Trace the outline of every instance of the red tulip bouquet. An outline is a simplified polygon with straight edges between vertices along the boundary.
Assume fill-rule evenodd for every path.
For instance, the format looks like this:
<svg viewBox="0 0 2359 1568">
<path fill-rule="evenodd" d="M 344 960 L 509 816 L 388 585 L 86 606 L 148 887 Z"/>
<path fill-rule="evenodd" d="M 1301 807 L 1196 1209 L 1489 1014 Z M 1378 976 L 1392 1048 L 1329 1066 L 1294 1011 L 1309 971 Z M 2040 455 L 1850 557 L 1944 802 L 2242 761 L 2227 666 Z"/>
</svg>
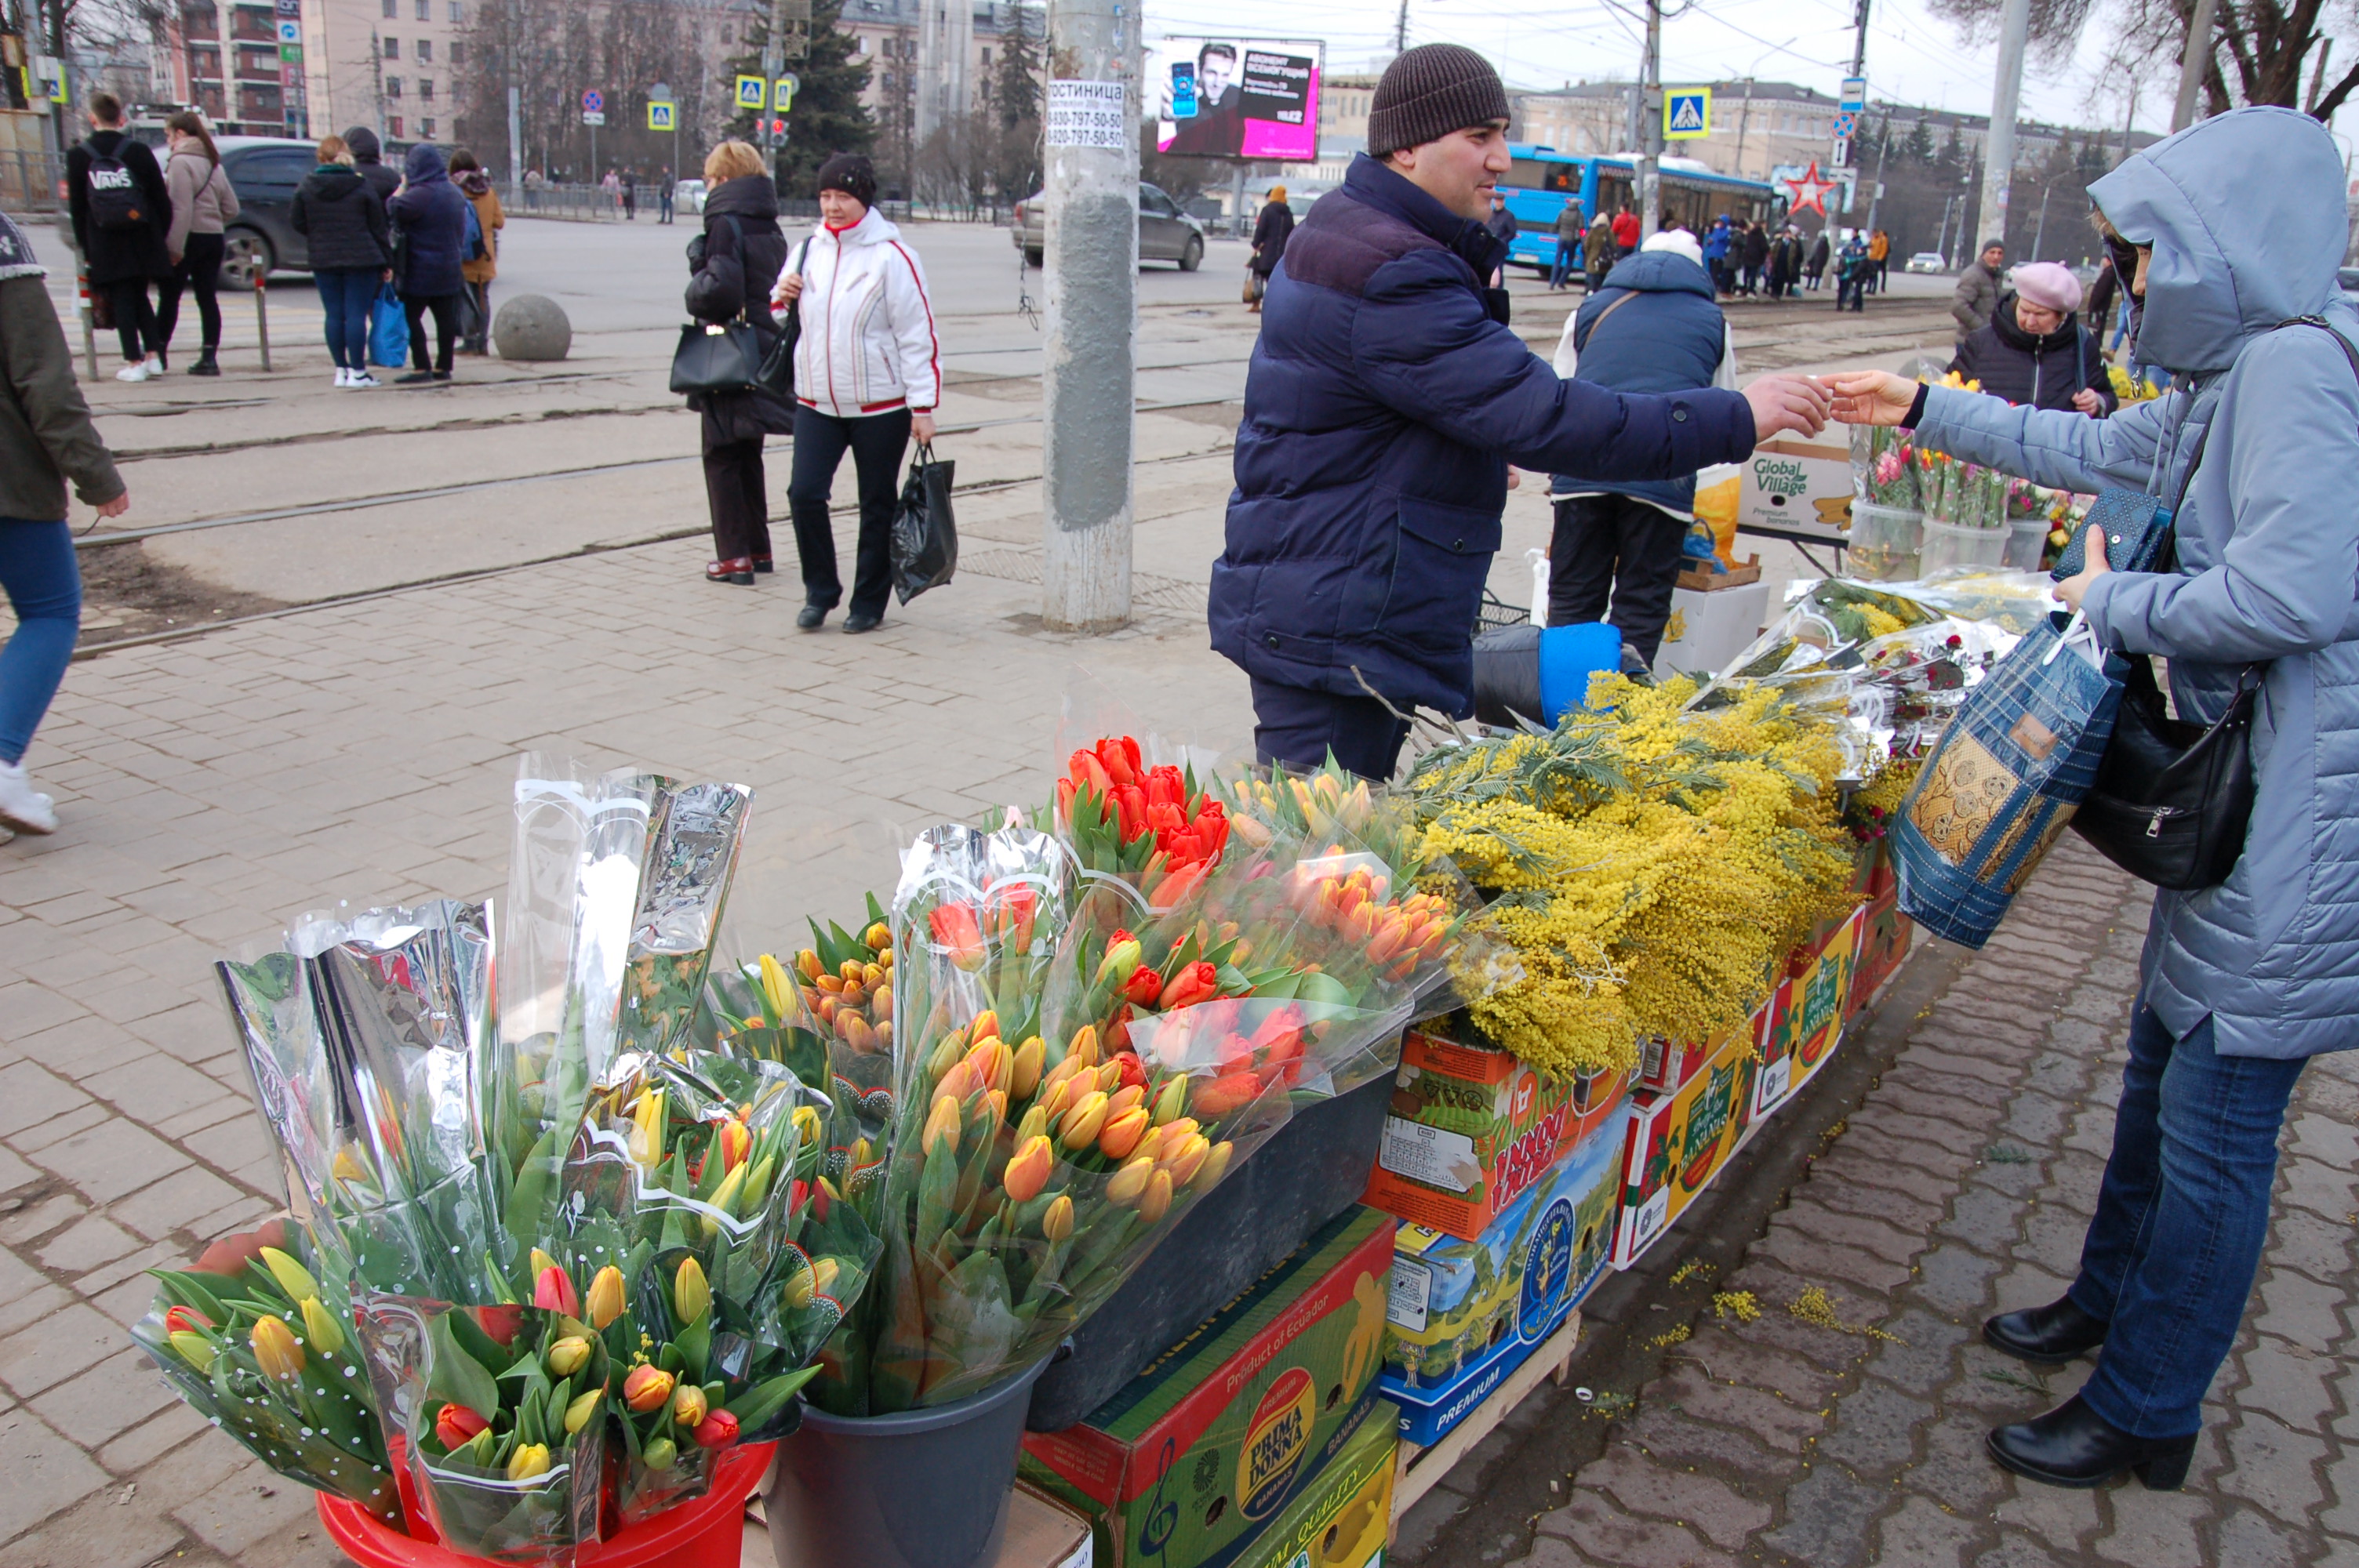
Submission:
<svg viewBox="0 0 2359 1568">
<path fill-rule="evenodd" d="M 1144 765 L 1139 741 L 1129 736 L 1103 738 L 1071 755 L 1066 774 L 1059 780 L 1049 823 L 1069 844 L 1082 872 L 1114 877 L 1136 888 L 1154 906 L 1169 906 L 1184 899 L 1219 862 L 1231 829 L 1223 804 L 1200 788 L 1191 768 Z"/>
</svg>

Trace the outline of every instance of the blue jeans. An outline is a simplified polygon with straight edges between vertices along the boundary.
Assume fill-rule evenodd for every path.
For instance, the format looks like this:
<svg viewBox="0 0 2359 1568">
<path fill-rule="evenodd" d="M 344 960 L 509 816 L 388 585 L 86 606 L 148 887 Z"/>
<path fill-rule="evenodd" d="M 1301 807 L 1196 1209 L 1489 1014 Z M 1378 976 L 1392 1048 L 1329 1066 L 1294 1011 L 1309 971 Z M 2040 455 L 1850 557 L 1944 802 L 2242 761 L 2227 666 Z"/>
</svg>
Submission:
<svg viewBox="0 0 2359 1568">
<path fill-rule="evenodd" d="M 71 533 L 65 521 L 34 521 L 0 517 L 0 581 L 19 624 L 0 652 L 0 763 L 18 764 L 60 683 L 78 636 L 82 591 Z"/>
<path fill-rule="evenodd" d="M 2268 1230 L 2278 1136 L 2288 1098 L 2307 1061 L 2218 1055 L 2210 1017 L 2177 1041 L 2150 1009 L 2141 1004 L 2133 1017 L 2114 1142 L 2070 1300 L 2111 1326 L 2097 1368 L 2081 1392 L 2090 1408 L 2115 1427 L 2147 1439 L 2179 1438 L 2200 1430 L 2201 1400 L 2236 1336 Z"/>
<path fill-rule="evenodd" d="M 325 312 L 325 333 L 334 363 L 342 369 L 366 370 L 372 308 L 380 289 L 381 272 L 377 269 L 328 269 L 313 274 Z"/>
<path fill-rule="evenodd" d="M 1550 273 L 1549 287 L 1560 289 L 1566 286 L 1571 274 L 1576 268 L 1581 246 L 1579 242 L 1560 238 Z"/>
</svg>

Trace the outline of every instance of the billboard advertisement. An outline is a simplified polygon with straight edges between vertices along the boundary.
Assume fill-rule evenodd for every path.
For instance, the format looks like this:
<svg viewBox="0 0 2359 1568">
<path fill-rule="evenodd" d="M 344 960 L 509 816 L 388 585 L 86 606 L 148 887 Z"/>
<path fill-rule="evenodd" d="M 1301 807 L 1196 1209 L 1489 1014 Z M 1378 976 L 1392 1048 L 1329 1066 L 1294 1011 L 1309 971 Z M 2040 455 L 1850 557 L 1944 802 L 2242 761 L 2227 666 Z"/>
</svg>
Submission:
<svg viewBox="0 0 2359 1568">
<path fill-rule="evenodd" d="M 1175 156 L 1224 157 L 1269 162 L 1314 162 L 1318 157 L 1319 99 L 1324 44 L 1318 40 L 1174 37 L 1151 46 L 1148 66 L 1149 90 L 1157 95 L 1157 150 Z"/>
</svg>

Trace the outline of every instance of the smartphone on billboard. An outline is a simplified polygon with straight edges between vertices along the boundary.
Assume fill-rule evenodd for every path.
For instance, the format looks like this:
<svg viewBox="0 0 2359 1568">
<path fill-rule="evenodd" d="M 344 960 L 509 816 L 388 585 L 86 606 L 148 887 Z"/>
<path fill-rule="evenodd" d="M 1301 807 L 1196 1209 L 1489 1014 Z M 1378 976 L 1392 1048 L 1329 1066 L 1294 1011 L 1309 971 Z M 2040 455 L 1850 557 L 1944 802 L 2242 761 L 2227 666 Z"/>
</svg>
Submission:
<svg viewBox="0 0 2359 1568">
<path fill-rule="evenodd" d="M 1199 111 L 1195 69 L 1193 61 L 1176 61 L 1170 67 L 1172 81 L 1171 89 L 1172 116 L 1176 121 L 1196 117 Z"/>
</svg>

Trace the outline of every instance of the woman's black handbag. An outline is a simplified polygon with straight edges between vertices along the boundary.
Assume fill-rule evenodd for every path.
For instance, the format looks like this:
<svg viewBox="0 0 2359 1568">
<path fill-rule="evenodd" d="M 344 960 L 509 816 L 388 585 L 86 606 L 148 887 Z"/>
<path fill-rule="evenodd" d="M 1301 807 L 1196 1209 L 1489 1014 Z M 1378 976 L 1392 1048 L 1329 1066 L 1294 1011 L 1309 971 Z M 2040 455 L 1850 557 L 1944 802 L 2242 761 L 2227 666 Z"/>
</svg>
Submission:
<svg viewBox="0 0 2359 1568">
<path fill-rule="evenodd" d="M 669 373 L 669 390 L 675 394 L 741 393 L 753 390 L 760 379 L 765 358 L 759 336 L 752 323 L 740 317 L 723 323 L 690 322 L 682 326 Z"/>
<path fill-rule="evenodd" d="M 794 402 L 794 360 L 801 330 L 799 301 L 789 301 L 780 330 L 761 363 L 758 379 L 763 387 L 790 405 Z M 799 275 L 807 259 L 811 241 L 807 239 L 795 270 Z"/>
<path fill-rule="evenodd" d="M 2108 860 L 2144 881 L 2167 890 L 2191 892 L 2226 881 L 2244 847 L 2255 795 L 2250 734 L 2259 667 L 2245 669 L 2223 717 L 2210 727 L 2171 719 L 2147 655 L 2130 655 L 2125 693 L 2093 784 L 2072 819 L 2072 827 Z"/>
</svg>

